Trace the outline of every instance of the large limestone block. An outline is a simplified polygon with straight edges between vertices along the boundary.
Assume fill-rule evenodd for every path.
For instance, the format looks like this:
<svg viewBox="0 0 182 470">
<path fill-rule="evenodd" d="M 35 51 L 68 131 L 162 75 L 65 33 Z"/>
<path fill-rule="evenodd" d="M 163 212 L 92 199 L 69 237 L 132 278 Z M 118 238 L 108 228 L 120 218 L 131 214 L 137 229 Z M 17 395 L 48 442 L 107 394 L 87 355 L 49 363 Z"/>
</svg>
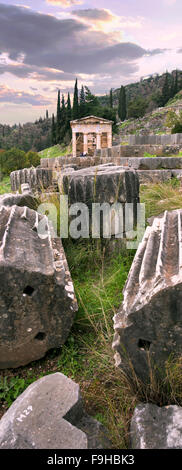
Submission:
<svg viewBox="0 0 182 470">
<path fill-rule="evenodd" d="M 19 193 L 13 194 L 11 193 L 7 193 L 1 196 L 0 197 L 0 206 L 11 206 L 15 205 L 23 207 L 25 206 L 30 208 L 36 210 L 38 206 L 38 202 L 34 196 L 30 193 L 29 192 L 25 192 L 22 194 L 17 194 Z"/>
<path fill-rule="evenodd" d="M 131 422 L 130 432 L 131 440 L 131 449 L 182 449 L 182 408 L 178 406 L 168 406 L 160 408 L 160 407 L 148 403 L 146 404 L 141 404 L 136 407 Z"/>
<path fill-rule="evenodd" d="M 0 368 L 17 367 L 43 357 L 49 349 L 59 347 L 65 342 L 72 325 L 77 305 L 74 293 L 74 289 L 61 241 L 60 239 L 51 239 L 49 228 L 47 238 L 40 238 L 37 231 L 38 224 L 42 223 L 48 219 L 34 211 L 25 207 L 2 207 L 0 209 Z"/>
<path fill-rule="evenodd" d="M 118 202 L 124 203 L 128 202 L 135 203 L 139 202 L 139 183 L 138 176 L 135 170 L 134 170 L 120 166 L 116 166 L 111 164 L 100 165 L 95 167 L 91 167 L 65 174 L 62 179 L 63 183 L 64 192 L 69 195 L 69 203 L 82 202 L 88 204 L 88 206 L 92 203 L 102 203 L 107 202 L 111 204 Z"/>
<path fill-rule="evenodd" d="M 79 385 L 60 373 L 56 373 L 44 377 L 35 382 L 26 389 L 24 393 L 20 395 L 3 417 L 0 422 L 0 449 L 85 449 L 90 448 L 97 449 L 110 447 L 110 443 L 106 435 L 106 431 L 100 423 L 87 415 L 84 410 Z"/>
<path fill-rule="evenodd" d="M 26 184 L 25 183 L 29 184 L 30 188 L 31 189 L 35 190 L 39 190 L 46 189 L 51 186 L 53 179 L 54 175 L 52 170 L 47 168 L 42 168 L 38 167 L 36 168 L 27 168 L 15 171 L 14 171 L 10 174 L 11 186 L 12 191 L 18 191 L 22 184 Z"/>
<path fill-rule="evenodd" d="M 125 232 L 132 230 L 136 223 L 137 219 L 137 203 L 139 203 L 139 179 L 136 171 L 130 169 L 112 165 L 112 163 L 110 164 L 100 165 L 96 167 L 91 167 L 76 171 L 71 171 L 63 174 L 58 184 L 61 192 L 68 195 L 69 205 L 80 203 L 84 203 L 87 207 L 89 212 L 89 224 L 90 234 L 94 225 L 93 220 L 93 204 L 100 204 L 97 215 L 97 222 L 99 226 L 99 217 L 100 219 L 100 235 L 108 238 L 113 235 L 120 237 L 125 236 Z M 132 212 L 131 229 L 126 228 L 127 223 L 123 223 L 122 230 L 120 220 L 117 226 L 114 210 L 112 208 L 112 206 L 119 203 L 123 206 L 121 208 L 123 212 L 123 221 L 126 221 L 126 204 L 130 203 L 134 205 L 129 207 Z M 103 216 L 104 224 L 102 220 L 100 209 L 102 210 L 102 205 L 107 205 L 108 212 L 109 213 Z M 104 225 L 105 223 L 105 229 L 109 220 L 110 226 L 107 233 L 104 230 Z M 87 224 L 86 219 L 84 222 L 85 228 Z"/>
<path fill-rule="evenodd" d="M 162 218 L 155 218 L 151 227 L 147 227 L 144 237 L 137 250 L 124 290 L 124 299 L 119 312 L 114 318 L 114 324 L 115 334 L 113 347 L 116 352 L 115 356 L 116 364 L 127 370 L 130 375 L 133 367 L 138 377 L 143 380 L 149 380 L 150 370 L 150 364 L 156 367 L 156 374 L 164 370 L 165 364 L 171 354 L 182 355 L 182 248 L 182 210 L 170 211 L 166 211 Z"/>
<path fill-rule="evenodd" d="M 138 173 L 140 184 L 150 184 L 163 183 L 170 180 L 172 177 L 172 171 L 170 170 L 137 170 Z M 182 171 L 180 170 L 175 170 L 178 171 Z"/>
</svg>

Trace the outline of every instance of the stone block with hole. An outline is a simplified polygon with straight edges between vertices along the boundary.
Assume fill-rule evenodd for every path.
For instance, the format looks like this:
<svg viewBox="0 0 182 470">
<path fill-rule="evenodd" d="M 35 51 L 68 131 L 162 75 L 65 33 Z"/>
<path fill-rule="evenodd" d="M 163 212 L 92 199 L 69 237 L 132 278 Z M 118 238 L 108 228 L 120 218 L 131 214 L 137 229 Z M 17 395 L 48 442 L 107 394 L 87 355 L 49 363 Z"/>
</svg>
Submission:
<svg viewBox="0 0 182 470">
<path fill-rule="evenodd" d="M 2 418 L 0 422 L 0 449 L 97 449 L 110 448 L 111 444 L 108 438 L 108 433 L 101 423 L 86 414 L 84 408 L 79 385 L 59 372 L 44 377 L 31 384 L 16 400 Z"/>
<path fill-rule="evenodd" d="M 44 356 L 49 349 L 59 347 L 66 341 L 72 325 L 77 307 L 73 285 L 61 240 L 57 238 L 51 238 L 51 230 L 46 217 L 26 207 L 2 207 L 0 209 L 0 368 L 12 368 L 25 365 Z M 43 236 L 39 237 L 39 228 Z M 42 229 L 46 229 L 45 238 Z"/>
<path fill-rule="evenodd" d="M 116 365 L 126 370 L 128 374 L 133 375 L 133 370 L 141 380 L 148 381 L 150 376 L 151 366 L 160 376 L 164 370 L 166 361 L 173 355 L 182 355 L 182 236 L 182 210 L 175 210 L 170 212 L 166 211 L 161 218 L 155 218 L 152 225 L 146 229 L 145 235 L 137 250 L 123 293 L 124 299 L 119 312 L 114 316 L 114 325 L 115 333 L 113 347 L 115 354 Z"/>
</svg>

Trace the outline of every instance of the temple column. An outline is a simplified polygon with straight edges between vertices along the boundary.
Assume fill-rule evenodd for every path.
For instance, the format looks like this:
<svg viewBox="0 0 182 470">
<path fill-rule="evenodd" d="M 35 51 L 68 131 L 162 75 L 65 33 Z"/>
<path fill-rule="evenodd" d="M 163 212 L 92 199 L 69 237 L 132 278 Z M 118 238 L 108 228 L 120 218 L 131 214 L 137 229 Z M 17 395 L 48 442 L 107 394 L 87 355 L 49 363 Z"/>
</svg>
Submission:
<svg viewBox="0 0 182 470">
<path fill-rule="evenodd" d="M 73 157 L 76 157 L 77 155 L 76 146 L 77 148 L 76 141 L 76 132 L 72 132 L 72 147 Z"/>
<path fill-rule="evenodd" d="M 88 153 L 88 135 L 84 133 L 84 137 L 83 148 L 84 153 Z"/>
<path fill-rule="evenodd" d="M 107 135 L 107 144 L 108 148 L 111 148 L 112 146 L 112 132 L 108 132 Z"/>
<path fill-rule="evenodd" d="M 99 150 L 101 149 L 101 134 L 97 134 L 96 136 L 97 140 L 96 145 L 96 149 Z"/>
</svg>

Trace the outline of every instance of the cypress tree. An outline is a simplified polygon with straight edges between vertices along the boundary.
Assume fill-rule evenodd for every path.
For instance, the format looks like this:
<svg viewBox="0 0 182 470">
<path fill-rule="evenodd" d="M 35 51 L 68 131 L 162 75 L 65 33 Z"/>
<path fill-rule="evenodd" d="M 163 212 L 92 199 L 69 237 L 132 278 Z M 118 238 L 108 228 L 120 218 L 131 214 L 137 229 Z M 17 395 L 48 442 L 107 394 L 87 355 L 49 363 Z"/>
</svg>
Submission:
<svg viewBox="0 0 182 470">
<path fill-rule="evenodd" d="M 51 139 L 52 145 L 55 145 L 56 143 L 56 127 L 54 114 L 52 114 L 52 119 L 51 134 Z"/>
<path fill-rule="evenodd" d="M 70 140 L 71 138 L 72 133 L 71 129 L 70 122 L 72 118 L 72 112 L 71 103 L 70 94 L 68 93 L 67 103 L 66 112 L 66 131 L 68 132 L 69 136 Z"/>
<path fill-rule="evenodd" d="M 110 104 L 110 108 L 113 108 L 113 92 L 111 87 L 109 100 Z"/>
<path fill-rule="evenodd" d="M 72 111 L 71 104 L 70 93 L 68 93 L 67 104 L 67 120 L 70 122 L 72 118 Z"/>
<path fill-rule="evenodd" d="M 56 143 L 59 143 L 60 142 L 60 138 L 61 122 L 61 115 L 60 98 L 60 90 L 58 90 L 58 94 L 57 107 L 57 118 L 56 139 Z"/>
<path fill-rule="evenodd" d="M 127 111 L 126 110 L 126 96 L 125 87 L 123 86 L 121 86 L 119 95 L 119 99 L 118 114 L 121 121 L 124 121 L 126 118 Z"/>
<path fill-rule="evenodd" d="M 176 69 L 174 84 L 174 95 L 173 96 L 177 94 L 179 90 L 178 89 L 178 72 Z"/>
<path fill-rule="evenodd" d="M 85 116 L 86 108 L 85 93 L 84 87 L 83 84 L 81 89 L 80 96 L 80 111 L 79 113 L 81 118 Z"/>
<path fill-rule="evenodd" d="M 168 72 L 166 72 L 165 77 L 164 83 L 162 89 L 162 98 L 163 106 L 167 103 L 170 97 L 170 93 L 169 82 Z"/>
<path fill-rule="evenodd" d="M 61 125 L 64 125 L 66 120 L 66 109 L 64 95 L 62 94 L 61 109 Z"/>
<path fill-rule="evenodd" d="M 77 79 L 76 79 L 74 91 L 73 108 L 73 119 L 78 119 L 79 117 L 79 107 L 78 92 L 78 88 Z"/>
</svg>

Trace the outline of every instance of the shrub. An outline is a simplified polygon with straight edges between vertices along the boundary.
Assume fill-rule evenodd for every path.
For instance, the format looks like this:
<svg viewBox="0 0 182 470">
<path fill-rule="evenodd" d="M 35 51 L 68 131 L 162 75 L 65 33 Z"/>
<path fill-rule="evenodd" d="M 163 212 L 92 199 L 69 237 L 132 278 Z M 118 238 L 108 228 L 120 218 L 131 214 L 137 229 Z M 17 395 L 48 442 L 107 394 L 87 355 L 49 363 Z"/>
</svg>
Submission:
<svg viewBox="0 0 182 470">
<path fill-rule="evenodd" d="M 38 153 L 33 151 L 29 151 L 26 155 L 27 161 L 28 161 L 27 163 L 28 167 L 35 166 L 33 167 L 37 167 L 40 163 L 40 158 L 41 158 L 39 154 Z"/>
<path fill-rule="evenodd" d="M 15 148 L 11 148 L 11 149 L 0 153 L 0 165 L 1 171 L 3 175 L 9 175 L 12 171 L 21 169 L 26 167 L 27 165 L 27 158 L 25 152 L 19 149 Z"/>
</svg>

